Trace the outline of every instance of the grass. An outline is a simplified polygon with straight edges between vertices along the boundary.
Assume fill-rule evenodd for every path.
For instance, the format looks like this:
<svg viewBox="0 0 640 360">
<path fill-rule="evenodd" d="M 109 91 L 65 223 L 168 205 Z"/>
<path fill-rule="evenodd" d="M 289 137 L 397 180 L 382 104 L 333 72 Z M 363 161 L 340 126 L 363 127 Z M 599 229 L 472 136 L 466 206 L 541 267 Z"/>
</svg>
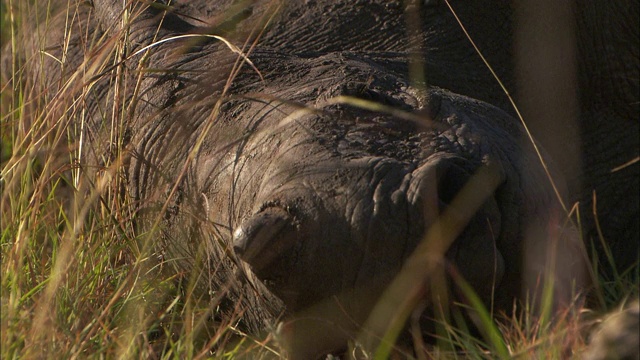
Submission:
<svg viewBox="0 0 640 360">
<path fill-rule="evenodd" d="M 238 330 L 232 318 L 212 326 L 210 319 L 215 317 L 216 308 L 208 300 L 197 298 L 187 276 L 166 271 L 155 263 L 150 243 L 154 233 L 139 233 L 132 225 L 133 214 L 131 200 L 118 197 L 122 185 L 121 158 L 105 156 L 102 175 L 95 184 L 78 165 L 84 143 L 68 141 L 83 123 L 82 99 L 90 92 L 94 82 L 84 80 L 97 77 L 113 64 L 118 55 L 120 40 L 84 36 L 87 48 L 95 49 L 84 73 L 74 73 L 58 92 L 45 87 L 44 57 L 56 57 L 63 68 L 65 61 L 44 44 L 44 33 L 33 35 L 32 13 L 52 32 L 54 21 L 48 15 L 52 10 L 42 2 L 2 0 L 0 4 L 2 47 L 11 46 L 9 54 L 4 53 L 0 101 L 2 140 L 0 158 L 2 199 L 1 212 L 2 235 L 0 242 L 1 268 L 1 358 L 264 358 L 285 356 L 275 330 L 257 339 Z M 586 343 L 586 334 L 601 313 L 613 307 L 619 299 L 638 295 L 638 266 L 628 274 L 616 274 L 612 280 L 602 280 L 599 292 L 600 306 L 595 312 L 577 303 L 563 312 L 547 317 L 534 316 L 536 304 L 525 304 L 511 317 L 492 316 L 465 286 L 463 278 L 458 281 L 480 318 L 481 336 L 472 336 L 459 312 L 446 322 L 441 322 L 437 348 L 423 344 L 425 351 L 421 358 L 459 359 L 528 358 L 557 358 L 578 357 Z M 64 38 L 71 39 L 80 28 L 74 6 L 69 5 Z M 361 353 L 364 358 L 402 357 L 402 350 L 381 346 L 376 353 Z M 112 102 L 125 107 L 123 82 L 116 82 Z M 114 153 L 118 153 L 123 134 L 116 131 L 112 137 Z M 360 344 L 352 343 L 352 350 L 358 353 Z M 118 125 L 123 119 L 114 117 L 111 122 Z M 122 72 L 119 77 L 135 75 Z M 411 313 L 405 315 L 412 324 Z"/>
<path fill-rule="evenodd" d="M 43 66 L 45 56 L 54 58 L 64 67 L 63 53 L 44 45 L 44 32 L 33 37 L 37 51 L 29 52 L 29 38 L 20 37 L 33 35 L 32 26 L 21 21 L 31 14 L 46 10 L 43 3 L 2 1 L 2 46 L 12 45 L 2 77 L 2 241 L 2 304 L 2 358 L 74 358 L 97 357 L 115 358 L 182 357 L 235 357 L 247 352 L 259 356 L 276 351 L 239 332 L 232 323 L 220 326 L 216 332 L 205 326 L 207 318 L 213 316 L 210 304 L 194 297 L 189 285 L 182 286 L 177 274 L 167 274 L 152 264 L 149 242 L 153 233 L 137 234 L 132 227 L 130 204 L 117 196 L 122 177 L 118 157 L 105 157 L 97 184 L 84 174 L 96 169 L 79 169 L 78 162 L 83 142 L 69 143 L 82 125 L 83 108 L 78 104 L 94 84 L 83 80 L 97 76 L 107 68 L 119 50 L 119 43 L 88 37 L 87 47 L 104 49 L 93 56 L 86 73 L 72 73 L 70 82 L 60 85 L 61 91 L 53 93 L 41 80 L 46 77 Z M 70 5 L 66 32 L 61 36 L 74 42 L 74 33 L 82 26 Z M 52 18 L 44 18 L 41 24 L 48 32 L 58 31 Z M 120 103 L 123 90 L 115 83 L 114 102 Z M 121 133 L 113 136 L 116 148 L 121 142 Z M 112 118 L 115 125 L 122 119 Z"/>
</svg>

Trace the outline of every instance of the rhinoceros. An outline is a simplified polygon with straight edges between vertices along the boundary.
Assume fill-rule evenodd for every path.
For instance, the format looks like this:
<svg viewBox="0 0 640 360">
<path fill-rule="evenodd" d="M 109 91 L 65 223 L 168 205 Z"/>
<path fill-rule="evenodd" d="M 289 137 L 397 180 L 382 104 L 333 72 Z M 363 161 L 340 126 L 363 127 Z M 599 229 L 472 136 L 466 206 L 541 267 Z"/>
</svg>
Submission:
<svg viewBox="0 0 640 360">
<path fill-rule="evenodd" d="M 404 8 L 395 2 L 311 2 L 307 5 L 256 3 L 214 27 L 197 26 L 197 4 L 172 7 L 160 2 L 122 7 L 122 1 L 93 0 L 93 9 L 82 9 L 83 23 L 92 35 L 125 39 L 120 63 L 95 73 L 85 99 L 84 151 L 81 165 L 88 171 L 103 167 L 117 147 L 126 179 L 125 196 L 135 204 L 137 227 L 154 238 L 154 251 L 163 263 L 181 272 L 197 273 L 199 292 L 218 297 L 221 307 L 244 309 L 239 327 L 255 333 L 303 313 L 307 322 L 296 331 L 305 341 L 313 329 L 339 328 L 334 334 L 315 337 L 312 343 L 293 340 L 293 353 L 302 358 L 338 350 L 363 330 L 371 311 L 398 303 L 384 289 L 400 283 L 398 275 L 418 268 L 416 282 L 395 298 L 432 299 L 432 272 L 444 272 L 450 295 L 440 301 L 464 301 L 466 296 L 453 279 L 464 279 L 486 304 L 506 309 L 545 273 L 548 245 L 563 238 L 562 184 L 519 122 L 496 106 L 412 79 L 411 43 L 404 34 Z M 302 31 L 288 23 L 308 6 L 321 11 L 323 21 L 341 21 L 342 27 L 331 26 L 327 33 Z M 77 40 L 61 76 L 78 67 L 93 71 L 85 57 L 104 56 L 104 51 L 82 47 Z M 571 280 L 580 257 L 573 256 L 555 270 Z M 121 119 L 122 143 L 116 147 L 112 141 L 111 118 Z M 344 7 L 359 9 L 353 23 L 342 17 Z M 221 1 L 206 6 L 223 14 L 229 3 Z M 128 83 L 126 94 L 114 94 L 118 81 Z M 307 48 L 292 46 L 307 42 L 319 45 Z M 242 49 L 241 35 L 250 39 Z"/>
</svg>

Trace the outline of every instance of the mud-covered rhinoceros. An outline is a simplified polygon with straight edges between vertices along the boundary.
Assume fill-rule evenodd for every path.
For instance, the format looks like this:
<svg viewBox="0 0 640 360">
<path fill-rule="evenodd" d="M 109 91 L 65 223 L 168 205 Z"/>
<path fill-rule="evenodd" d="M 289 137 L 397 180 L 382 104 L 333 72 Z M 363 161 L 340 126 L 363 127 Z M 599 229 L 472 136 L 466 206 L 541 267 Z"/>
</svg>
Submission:
<svg viewBox="0 0 640 360">
<path fill-rule="evenodd" d="M 313 335 L 315 344 L 305 343 L 292 351 L 302 357 L 338 349 L 358 333 L 381 295 L 418 249 L 433 250 L 433 258 L 417 267 L 432 270 L 444 264 L 448 279 L 463 277 L 487 304 L 506 308 L 544 273 L 547 245 L 561 237 L 563 216 L 549 178 L 520 123 L 495 106 L 410 80 L 410 56 L 388 44 L 402 43 L 406 34 L 394 30 L 404 20 L 402 6 L 393 2 L 349 5 L 367 7 L 368 19 L 345 24 L 345 33 L 299 33 L 285 21 L 304 9 L 302 5 L 257 3 L 252 9 L 256 22 L 236 32 L 257 40 L 240 51 L 223 36 L 233 39 L 234 16 L 247 16 L 224 12 L 228 2 L 218 2 L 226 21 L 209 29 L 195 26 L 192 12 L 188 18 L 158 2 L 150 5 L 135 2 L 125 13 L 121 1 L 93 0 L 94 9 L 82 9 L 81 33 L 116 38 L 126 32 L 123 61 L 93 77 L 86 98 L 84 141 L 88 143 L 82 161 L 86 170 L 103 165 L 113 153 L 111 118 L 123 121 L 122 163 L 127 180 L 126 195 L 136 203 L 138 228 L 157 237 L 156 252 L 164 261 L 182 272 L 200 271 L 200 291 L 222 297 L 221 306 L 244 309 L 240 325 L 253 333 L 315 307 L 333 310 L 315 313 L 298 324 L 301 337 L 331 328 L 330 334 Z M 78 67 L 93 70 L 84 57 L 105 55 L 74 38 L 62 76 L 69 76 Z M 332 46 L 305 51 L 291 51 L 286 43 L 307 35 L 310 41 L 328 41 L 340 35 Z M 409 290 L 420 298 L 431 299 L 431 274 L 427 270 Z M 326 4 L 324 11 L 328 20 L 339 21 L 342 3 Z M 576 255 L 562 261 L 563 273 L 570 279 Z M 452 299 L 465 300 L 454 281 L 448 281 Z M 128 82 L 127 94 L 114 94 L 118 82 Z M 131 71 L 128 77 L 122 75 L 122 67 Z M 382 31 L 372 33 L 367 23 Z M 52 83 L 60 74 L 51 71 Z M 123 103 L 114 105 L 113 98 L 123 99 Z"/>
</svg>

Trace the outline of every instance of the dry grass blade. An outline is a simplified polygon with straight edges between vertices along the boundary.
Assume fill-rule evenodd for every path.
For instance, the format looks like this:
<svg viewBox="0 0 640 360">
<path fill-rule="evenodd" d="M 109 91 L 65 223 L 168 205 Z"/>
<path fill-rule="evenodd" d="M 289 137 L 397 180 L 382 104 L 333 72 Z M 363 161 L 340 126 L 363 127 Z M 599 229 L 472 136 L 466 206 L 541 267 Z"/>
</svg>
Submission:
<svg viewBox="0 0 640 360">
<path fill-rule="evenodd" d="M 151 44 L 147 45 L 130 55 L 130 57 L 134 57 L 145 52 L 150 49 L 163 43 L 187 38 L 212 38 L 218 40 L 222 42 L 233 52 L 237 54 L 241 57 L 243 61 L 248 63 L 261 79 L 263 81 L 265 81 L 260 71 L 256 67 L 246 54 L 245 54 L 236 46 L 223 37 L 217 35 L 201 34 L 184 34 L 186 35 L 181 35 L 169 37 L 161 40 L 156 41 Z"/>
</svg>

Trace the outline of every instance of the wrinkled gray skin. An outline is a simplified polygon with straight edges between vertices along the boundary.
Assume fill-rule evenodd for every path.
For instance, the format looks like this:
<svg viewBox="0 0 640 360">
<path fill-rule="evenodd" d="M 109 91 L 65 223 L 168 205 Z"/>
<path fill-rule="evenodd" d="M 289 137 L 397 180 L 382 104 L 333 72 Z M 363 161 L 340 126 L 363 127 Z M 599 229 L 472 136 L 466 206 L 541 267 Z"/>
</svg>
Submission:
<svg viewBox="0 0 640 360">
<path fill-rule="evenodd" d="M 640 166 L 638 162 L 624 166 L 640 156 L 640 19 L 640 3 L 633 0 L 598 2 L 579 0 L 559 3 L 552 1 L 455 1 L 449 1 L 476 44 L 515 99 L 534 135 L 549 152 L 568 184 L 570 205 L 579 201 L 582 229 L 586 243 L 601 244 L 593 213 L 593 195 L 597 197 L 597 213 L 605 243 L 611 247 L 618 271 L 623 271 L 640 260 Z M 424 54 L 424 69 L 428 83 L 493 104 L 515 116 L 515 112 L 506 95 L 478 56 L 443 0 L 424 1 L 420 15 L 422 41 L 407 41 L 406 17 L 397 2 L 370 2 L 342 3 L 313 1 L 297 6 L 290 4 L 277 21 L 287 25 L 274 27 L 264 39 L 262 45 L 305 56 L 334 51 L 351 51 L 384 54 L 384 64 L 407 73 L 405 54 L 412 50 Z M 206 20 L 213 18 L 232 1 L 202 3 L 178 1 L 178 8 Z M 569 92 L 575 99 L 561 97 L 563 91 Z M 551 83 L 545 83 L 544 77 L 551 77 Z M 603 256 L 602 248 L 596 251 Z"/>
<path fill-rule="evenodd" d="M 624 166 L 640 157 L 640 60 L 640 5 L 637 1 L 621 0 L 604 3 L 579 0 L 560 4 L 550 1 L 502 1 L 450 1 L 452 6 L 481 51 L 515 99 L 534 135 L 548 151 L 567 181 L 569 190 L 568 204 L 579 203 L 583 236 L 587 244 L 601 245 L 594 215 L 593 196 L 597 198 L 597 215 L 604 240 L 612 251 L 619 272 L 640 261 L 640 167 L 637 162 Z M 306 57 L 337 51 L 365 52 L 383 66 L 407 74 L 406 52 L 423 53 L 422 61 L 427 83 L 490 103 L 515 116 L 515 112 L 504 92 L 487 69 L 444 2 L 439 0 L 424 2 L 417 14 L 422 25 L 419 40 L 408 41 L 407 18 L 398 2 L 374 2 L 348 3 L 316 1 L 287 5 L 261 42 L 261 46 Z M 235 16 L 221 20 L 219 15 L 232 6 L 233 1 L 200 2 L 174 1 L 177 11 L 190 15 L 202 21 L 184 18 L 195 26 L 214 24 L 209 30 L 224 35 L 243 29 L 264 14 L 267 1 L 260 1 L 242 11 L 231 11 Z M 596 253 L 605 254 L 600 247 Z"/>
<path fill-rule="evenodd" d="M 589 246 L 593 242 L 599 255 L 604 255 L 593 212 L 594 192 L 597 199 L 597 215 L 604 240 L 612 251 L 619 272 L 640 261 L 640 166 L 637 160 L 640 155 L 640 13 L 640 2 L 632 0 L 601 2 L 578 0 L 560 3 L 553 1 L 452 1 L 451 5 L 475 42 L 515 100 L 534 135 L 549 152 L 568 184 L 570 205 L 579 201 L 583 236 Z M 409 50 L 422 53 L 427 83 L 494 104 L 514 116 L 515 112 L 506 95 L 478 56 L 443 0 L 424 1 L 420 13 L 421 41 L 407 41 L 406 18 L 397 2 L 368 2 L 342 3 L 315 1 L 289 7 L 277 21 L 287 25 L 274 27 L 261 44 L 288 52 L 307 56 L 334 51 L 374 52 L 384 54 L 385 64 L 407 73 L 405 55 Z M 226 9 L 231 1 L 208 3 L 178 1 L 178 8 L 205 20 L 214 19 L 221 9 Z M 609 268 L 608 261 L 602 256 L 604 271 Z M 563 90 L 576 98 L 562 97 Z M 260 6 L 255 6 L 253 14 L 260 13 Z"/>
<path fill-rule="evenodd" d="M 555 231 L 554 219 L 562 219 L 550 185 L 518 122 L 498 107 L 438 88 L 421 89 L 409 83 L 407 53 L 419 50 L 426 52 L 425 66 L 431 83 L 507 108 L 504 96 L 483 71 L 442 4 L 432 1 L 419 13 L 425 28 L 419 33 L 426 46 L 412 46 L 405 29 L 406 20 L 400 2 L 293 2 L 283 6 L 249 56 L 264 80 L 246 63 L 222 96 L 227 79 L 238 56 L 218 41 L 187 42 L 172 41 L 153 47 L 144 66 L 168 70 L 143 75 L 134 112 L 127 119 L 127 192 L 139 207 L 138 226 L 145 230 L 161 215 L 158 253 L 179 270 L 195 271 L 197 259 L 204 259 L 202 290 L 226 291 L 222 305 L 232 309 L 239 300 L 247 310 L 240 326 L 255 332 L 324 300 L 358 289 L 369 296 L 339 306 L 361 324 L 379 293 L 397 273 L 429 227 L 479 168 L 487 165 L 498 180 L 495 189 L 447 252 L 448 264 L 459 271 L 487 303 L 493 291 L 497 305 L 506 308 L 541 271 L 548 230 Z M 129 54 L 156 40 L 185 33 L 213 32 L 241 44 L 249 32 L 271 8 L 259 1 L 236 17 L 226 16 L 227 1 L 177 4 L 178 11 L 199 18 L 221 14 L 228 20 L 205 30 L 201 21 L 148 9 L 130 26 Z M 94 87 L 96 103 L 88 102 L 89 122 L 87 136 L 94 146 L 86 154 L 86 169 L 99 165 L 109 152 L 104 120 L 111 106 L 103 107 L 99 100 L 108 97 L 110 85 L 108 76 Z M 94 31 L 117 31 L 121 1 L 94 0 L 95 16 L 86 25 Z M 326 105 L 325 101 L 341 94 L 367 99 L 413 114 L 412 118 L 345 105 Z M 506 79 L 512 79 L 509 50 L 491 55 Z M 508 27 L 510 22 L 495 21 L 491 32 L 475 24 L 480 44 Z M 342 338 L 299 353 L 300 357 L 335 350 L 346 341 Z M 493 8 L 461 9 L 461 15 L 487 17 Z M 563 260 L 565 276 L 574 277 L 572 261 Z M 319 107 L 320 111 L 295 113 L 304 106 Z M 82 62 L 81 48 L 69 62 Z M 131 68 L 138 66 L 139 55 L 126 64 Z M 220 112 L 211 116 L 218 103 Z"/>
</svg>

